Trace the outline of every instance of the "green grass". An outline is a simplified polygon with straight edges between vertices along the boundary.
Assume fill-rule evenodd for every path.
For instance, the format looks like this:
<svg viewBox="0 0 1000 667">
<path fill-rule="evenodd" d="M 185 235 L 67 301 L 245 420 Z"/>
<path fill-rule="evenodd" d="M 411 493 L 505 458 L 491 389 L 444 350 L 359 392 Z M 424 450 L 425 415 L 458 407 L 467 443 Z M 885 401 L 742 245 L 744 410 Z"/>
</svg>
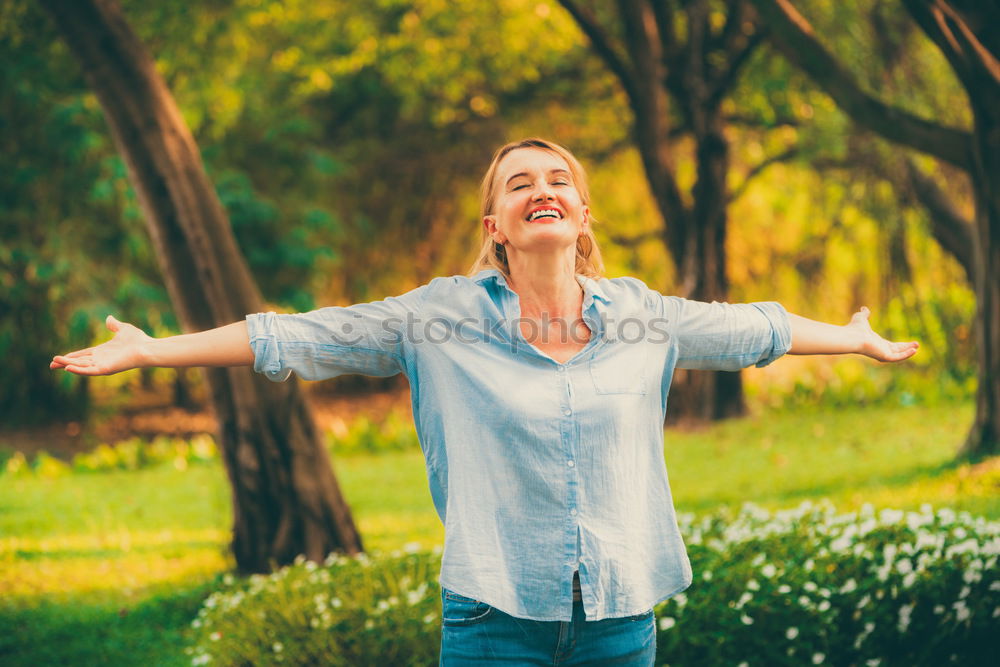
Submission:
<svg viewBox="0 0 1000 667">
<path fill-rule="evenodd" d="M 56 478 L 0 477 L 0 663 L 7 665 L 70 664 L 188 664 L 184 653 L 189 623 L 215 576 L 232 566 L 228 553 L 229 491 L 222 464 L 215 462 L 179 470 L 169 465 L 129 472 L 78 473 Z M 773 412 L 696 431 L 667 431 L 665 453 L 676 505 L 680 511 L 702 512 L 751 501 L 769 508 L 789 507 L 807 499 L 830 498 L 839 509 L 850 510 L 870 501 L 876 507 L 916 508 L 925 502 L 1000 518 L 1000 457 L 974 467 L 951 464 L 972 417 L 971 405 L 923 407 Z M 335 467 L 368 549 L 390 550 L 415 541 L 427 546 L 441 543 L 444 533 L 432 508 L 420 451 L 338 457 Z"/>
</svg>

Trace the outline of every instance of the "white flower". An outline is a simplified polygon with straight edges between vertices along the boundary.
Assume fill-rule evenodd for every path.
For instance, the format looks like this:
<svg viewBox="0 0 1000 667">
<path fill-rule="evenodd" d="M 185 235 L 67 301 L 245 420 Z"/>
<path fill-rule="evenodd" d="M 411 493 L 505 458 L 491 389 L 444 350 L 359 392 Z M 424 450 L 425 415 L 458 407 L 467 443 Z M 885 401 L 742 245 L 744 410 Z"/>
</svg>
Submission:
<svg viewBox="0 0 1000 667">
<path fill-rule="evenodd" d="M 281 653 L 283 650 L 283 644 L 279 642 L 275 642 L 272 646 L 272 649 L 274 653 Z"/>
<path fill-rule="evenodd" d="M 877 658 L 868 659 L 865 663 L 866 667 L 879 667 L 881 664 L 881 659 Z"/>
<path fill-rule="evenodd" d="M 752 618 L 744 614 L 745 615 L 742 615 L 740 619 L 742 623 L 746 625 L 750 625 L 754 622 Z"/>
<path fill-rule="evenodd" d="M 711 571 L 706 570 L 705 572 L 704 570 L 702 577 L 704 581 L 709 581 L 712 579 L 712 575 Z"/>
<path fill-rule="evenodd" d="M 807 571 L 812 571 L 814 568 L 814 562 L 812 559 L 808 559 L 804 564 L 804 569 Z"/>
<path fill-rule="evenodd" d="M 912 612 L 915 605 L 910 603 L 909 605 L 903 604 L 899 610 L 898 624 L 897 626 L 900 633 L 905 633 L 910 625 Z"/>
<path fill-rule="evenodd" d="M 960 623 L 970 618 L 971 612 L 963 600 L 952 605 L 956 612 L 956 621 Z"/>
<path fill-rule="evenodd" d="M 854 578 L 850 578 L 838 591 L 843 594 L 854 592 L 857 588 L 857 584 Z"/>
<path fill-rule="evenodd" d="M 791 592 L 791 588 L 789 585 L 783 584 L 779 586 L 778 591 L 779 594 L 787 594 Z"/>
<path fill-rule="evenodd" d="M 220 640 L 222 636 L 220 632 L 217 631 L 210 634 L 209 637 L 211 641 L 218 641 Z"/>
<path fill-rule="evenodd" d="M 803 588 L 808 592 L 815 592 L 818 587 L 814 582 L 809 581 L 804 584 Z"/>
<path fill-rule="evenodd" d="M 428 613 L 428 614 L 424 616 L 422 620 L 425 624 L 429 624 L 433 623 L 436 619 L 436 615 L 433 613 Z"/>
<path fill-rule="evenodd" d="M 775 566 L 771 563 L 767 563 L 761 568 L 761 572 L 764 577 L 771 578 L 776 574 L 777 570 Z"/>
<path fill-rule="evenodd" d="M 830 601 L 824 599 L 819 603 L 818 608 L 819 612 L 824 612 L 830 609 L 831 605 Z"/>
<path fill-rule="evenodd" d="M 904 575 L 912 572 L 913 568 L 911 561 L 905 558 L 900 560 L 896 564 L 896 568 L 899 573 Z"/>
<path fill-rule="evenodd" d="M 942 605 L 936 605 L 933 609 L 933 613 L 937 615 L 943 614 L 946 608 Z"/>
<path fill-rule="evenodd" d="M 810 599 L 806 596 L 800 596 L 798 599 L 799 604 L 804 607 L 808 607 L 812 604 L 811 603 Z"/>
<path fill-rule="evenodd" d="M 789 640 L 794 640 L 798 636 L 799 632 L 798 627 L 789 627 L 786 631 L 786 638 Z"/>
<path fill-rule="evenodd" d="M 747 583 L 747 589 L 753 591 L 757 591 L 761 588 L 759 584 L 755 579 L 750 579 Z"/>
<path fill-rule="evenodd" d="M 821 653 L 815 653 L 812 657 L 812 663 L 816 665 L 822 664 L 825 659 L 825 654 Z"/>
<path fill-rule="evenodd" d="M 659 628 L 662 632 L 670 629 L 676 625 L 676 620 L 672 617 L 661 617 L 658 622 Z"/>
</svg>

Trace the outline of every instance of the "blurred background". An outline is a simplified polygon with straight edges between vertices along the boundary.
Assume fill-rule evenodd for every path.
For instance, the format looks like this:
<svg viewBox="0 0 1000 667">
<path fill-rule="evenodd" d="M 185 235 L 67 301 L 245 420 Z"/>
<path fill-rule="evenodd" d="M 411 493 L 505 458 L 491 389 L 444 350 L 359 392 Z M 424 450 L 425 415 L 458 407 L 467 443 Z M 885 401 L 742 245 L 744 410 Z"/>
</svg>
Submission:
<svg viewBox="0 0 1000 667">
<path fill-rule="evenodd" d="M 777 300 L 793 313 L 842 324 L 863 304 L 872 309 L 872 326 L 889 339 L 921 341 L 920 353 L 904 365 L 887 367 L 855 357 L 791 357 L 707 389 L 682 376 L 665 448 L 679 508 L 703 512 L 752 500 L 777 508 L 808 498 L 832 497 L 845 510 L 862 506 L 914 508 L 927 501 L 999 516 L 1000 467 L 986 447 L 971 464 L 959 454 L 973 423 L 977 380 L 973 262 L 975 194 L 966 170 L 938 154 L 891 142 L 849 102 L 862 93 L 940 127 L 972 132 L 973 106 L 947 58 L 903 4 L 879 0 L 794 2 L 854 89 L 830 82 L 831 62 L 815 65 L 778 23 L 760 17 L 770 3 L 712 2 L 604 3 L 521 0 L 378 0 L 373 2 L 237 0 L 123 2 L 124 15 L 154 59 L 191 131 L 241 250 L 270 310 L 294 312 L 385 298 L 444 275 L 466 273 L 479 245 L 478 184 L 495 148 L 507 141 L 537 135 L 570 147 L 589 171 L 595 226 L 610 277 L 634 275 L 662 293 L 732 301 Z M 83 632 L 75 651 L 81 662 L 126 659 L 94 638 L 97 626 L 125 622 L 118 640 L 137 656 L 129 610 L 151 601 L 164 636 L 179 646 L 210 579 L 234 566 L 227 549 L 230 500 L 206 383 L 200 372 L 150 369 L 90 380 L 47 369 L 52 355 L 105 341 L 107 313 L 160 337 L 181 331 L 126 165 L 83 70 L 44 8 L 26 0 L 0 0 L 0 359 L 0 592 L 7 601 L 2 621 L 42 642 Z M 306 391 L 367 546 L 435 545 L 442 537 L 427 495 L 405 379 L 346 378 L 308 385 Z M 24 641 L 0 638 L 0 657 L 29 661 Z M 383 491 L 401 485 L 413 490 L 388 501 Z M 73 618 L 67 600 L 88 611 Z M 718 478 L 718 460 L 733 464 Z M 142 647 L 164 640 L 143 635 Z"/>
</svg>

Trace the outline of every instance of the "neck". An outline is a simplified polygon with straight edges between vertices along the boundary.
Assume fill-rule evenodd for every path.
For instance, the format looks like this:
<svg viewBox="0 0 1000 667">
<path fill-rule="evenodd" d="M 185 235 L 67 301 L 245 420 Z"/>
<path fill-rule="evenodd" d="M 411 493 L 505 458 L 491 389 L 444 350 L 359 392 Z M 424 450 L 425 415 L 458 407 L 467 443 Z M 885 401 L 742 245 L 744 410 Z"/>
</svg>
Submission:
<svg viewBox="0 0 1000 667">
<path fill-rule="evenodd" d="M 562 250 L 552 254 L 524 253 L 512 252 L 508 245 L 508 263 L 510 275 L 510 287 L 519 297 L 522 317 L 539 317 L 544 313 L 553 318 L 577 319 L 580 315 L 583 292 L 575 274 L 575 247 L 568 248 L 568 252 Z"/>
</svg>

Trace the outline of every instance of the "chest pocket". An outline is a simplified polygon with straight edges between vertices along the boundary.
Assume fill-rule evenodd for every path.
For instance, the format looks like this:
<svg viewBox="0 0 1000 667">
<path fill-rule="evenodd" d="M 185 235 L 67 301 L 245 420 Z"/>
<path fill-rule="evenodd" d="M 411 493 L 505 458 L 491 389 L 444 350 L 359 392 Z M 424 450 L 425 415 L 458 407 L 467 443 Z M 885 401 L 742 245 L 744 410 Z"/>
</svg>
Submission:
<svg viewBox="0 0 1000 667">
<path fill-rule="evenodd" d="M 647 394 L 650 374 L 648 367 L 650 362 L 645 351 L 638 346 L 625 346 L 633 349 L 618 350 L 613 353 L 595 356 L 590 362 L 590 370 L 596 393 L 600 395 L 617 394 Z"/>
</svg>

